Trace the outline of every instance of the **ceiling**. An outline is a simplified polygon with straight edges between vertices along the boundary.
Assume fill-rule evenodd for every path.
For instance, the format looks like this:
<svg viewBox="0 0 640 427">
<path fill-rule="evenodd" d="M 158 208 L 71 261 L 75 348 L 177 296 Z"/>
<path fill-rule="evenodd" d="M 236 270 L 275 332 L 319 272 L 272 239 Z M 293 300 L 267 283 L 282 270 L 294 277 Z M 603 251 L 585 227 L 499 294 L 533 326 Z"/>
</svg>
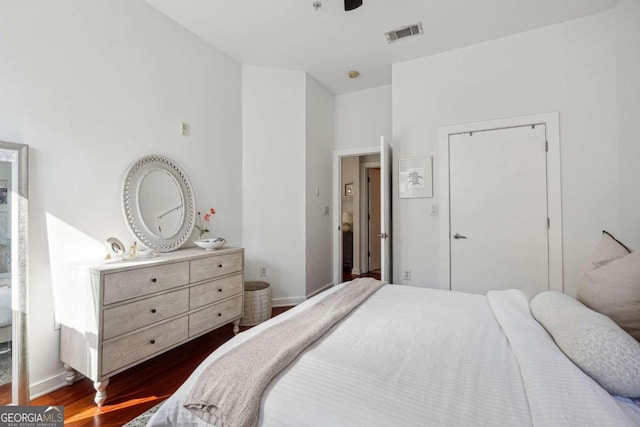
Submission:
<svg viewBox="0 0 640 427">
<path fill-rule="evenodd" d="M 317 12 L 312 5 L 314 0 L 144 0 L 149 4 L 241 63 L 293 70 L 305 71 L 336 95 L 391 84 L 391 64 L 445 51 L 569 20 L 610 9 L 615 6 L 618 0 L 363 0 L 363 7 L 344 13 L 343 0 L 321 0 L 322 6 Z M 425 35 L 388 44 L 383 32 L 422 21 Z M 356 80 L 347 76 L 348 70 L 358 70 L 362 74 Z"/>
</svg>

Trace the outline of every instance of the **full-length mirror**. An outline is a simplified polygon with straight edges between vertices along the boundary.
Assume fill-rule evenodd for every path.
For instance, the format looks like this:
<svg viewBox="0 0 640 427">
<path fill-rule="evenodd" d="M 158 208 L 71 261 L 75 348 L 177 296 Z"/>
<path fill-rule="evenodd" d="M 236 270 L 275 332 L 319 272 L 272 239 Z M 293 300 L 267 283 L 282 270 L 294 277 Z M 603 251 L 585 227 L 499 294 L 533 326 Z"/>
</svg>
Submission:
<svg viewBox="0 0 640 427">
<path fill-rule="evenodd" d="M 123 206 L 127 224 L 134 235 L 143 245 L 160 252 L 172 251 L 180 247 L 189 237 L 193 229 L 195 221 L 195 200 L 190 182 L 182 169 L 173 160 L 157 155 L 150 155 L 139 160 L 131 166 L 126 175 L 123 190 Z"/>
<path fill-rule="evenodd" d="M 27 257 L 28 167 L 28 145 L 0 142 L 0 405 L 12 404 L 27 405 L 29 401 L 26 304 L 27 298 Z"/>
</svg>

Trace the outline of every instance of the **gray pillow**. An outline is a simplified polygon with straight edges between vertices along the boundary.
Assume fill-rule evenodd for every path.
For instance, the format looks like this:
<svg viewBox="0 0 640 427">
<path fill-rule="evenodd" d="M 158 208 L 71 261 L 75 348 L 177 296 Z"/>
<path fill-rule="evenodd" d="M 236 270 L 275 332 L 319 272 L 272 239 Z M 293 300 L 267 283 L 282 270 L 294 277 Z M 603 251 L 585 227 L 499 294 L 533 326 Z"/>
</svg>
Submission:
<svg viewBox="0 0 640 427">
<path fill-rule="evenodd" d="M 609 392 L 621 396 L 635 398 L 640 396 L 640 343 L 620 328 L 617 324 L 607 317 L 590 309 L 571 297 L 558 292 L 548 291 L 539 294 L 531 300 L 530 306 L 533 316 L 551 335 L 560 349 L 582 370 Z"/>
<path fill-rule="evenodd" d="M 588 307 L 610 318 L 637 340 L 640 341 L 640 253 L 631 251 L 607 232 L 603 232 L 603 236 L 588 262 L 583 269 L 583 273 L 578 282 L 576 299 Z"/>
<path fill-rule="evenodd" d="M 623 257 L 632 252 L 628 247 L 623 244 L 611 234 L 604 230 L 603 230 L 601 239 L 600 240 L 592 252 L 588 261 L 583 267 L 583 273 L 594 270 L 613 261 Z"/>
</svg>

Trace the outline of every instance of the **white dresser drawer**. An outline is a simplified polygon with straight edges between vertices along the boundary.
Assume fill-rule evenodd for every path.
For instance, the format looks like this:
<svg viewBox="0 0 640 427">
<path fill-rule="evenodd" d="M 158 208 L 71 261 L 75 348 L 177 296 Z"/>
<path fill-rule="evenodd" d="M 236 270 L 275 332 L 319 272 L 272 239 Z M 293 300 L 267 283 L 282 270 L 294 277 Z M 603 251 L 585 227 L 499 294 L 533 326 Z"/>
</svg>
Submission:
<svg viewBox="0 0 640 427">
<path fill-rule="evenodd" d="M 102 375 L 106 375 L 112 372 L 159 352 L 180 342 L 188 339 L 188 317 L 186 316 L 132 334 L 103 343 L 102 366 Z"/>
<path fill-rule="evenodd" d="M 203 251 L 199 248 L 186 248 L 131 262 L 112 261 L 97 265 L 73 264 L 72 280 L 57 289 L 56 294 L 61 301 L 61 312 L 69 314 L 60 325 L 60 359 L 66 368 L 65 381 L 71 385 L 79 371 L 94 382 L 96 389 L 95 401 L 100 407 L 107 399 L 106 388 L 112 376 L 159 355 L 192 339 L 229 323 L 234 322 L 233 332 L 237 334 L 243 309 L 243 248 L 221 248 L 215 251 Z"/>
<path fill-rule="evenodd" d="M 191 260 L 191 282 L 193 283 L 205 280 L 219 277 L 237 272 L 241 272 L 243 268 L 243 255 L 240 251 L 235 253 L 225 254 L 217 256 Z"/>
<path fill-rule="evenodd" d="M 189 289 L 183 289 L 181 290 L 150 297 L 146 299 L 110 308 L 104 310 L 103 315 L 103 341 L 134 330 L 163 320 L 179 314 L 187 312 L 189 308 Z"/>
<path fill-rule="evenodd" d="M 242 274 L 236 274 L 236 275 L 213 281 L 210 281 L 190 288 L 190 293 L 189 308 L 194 309 L 200 307 L 225 299 L 234 295 L 242 293 L 243 289 L 243 278 Z"/>
<path fill-rule="evenodd" d="M 134 270 L 113 273 L 104 275 L 104 303 L 105 305 L 152 293 L 168 290 L 189 283 L 189 261 L 180 262 L 142 268 Z"/>
<path fill-rule="evenodd" d="M 236 297 L 231 299 L 214 305 L 194 313 L 189 316 L 189 336 L 191 337 L 229 322 L 230 320 L 242 315 L 243 305 L 242 294 Z"/>
</svg>

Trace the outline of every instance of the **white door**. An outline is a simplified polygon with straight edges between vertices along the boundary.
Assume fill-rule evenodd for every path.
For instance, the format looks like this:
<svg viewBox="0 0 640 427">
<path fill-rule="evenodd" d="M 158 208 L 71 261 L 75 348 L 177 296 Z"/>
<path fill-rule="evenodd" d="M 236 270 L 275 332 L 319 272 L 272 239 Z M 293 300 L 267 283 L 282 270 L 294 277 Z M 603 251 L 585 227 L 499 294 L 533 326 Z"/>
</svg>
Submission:
<svg viewBox="0 0 640 427">
<path fill-rule="evenodd" d="M 549 289 L 548 256 L 548 230 L 545 125 L 537 125 L 453 135 L 449 137 L 450 231 L 451 290 L 484 294 L 489 290 L 519 288 L 533 294 Z"/>
<path fill-rule="evenodd" d="M 391 242 L 391 194 L 392 172 L 391 168 L 392 162 L 392 146 L 381 136 L 380 166 L 381 212 L 380 218 L 381 222 L 381 231 L 380 235 L 381 241 L 381 281 L 384 283 L 392 283 L 392 265 Z"/>
<path fill-rule="evenodd" d="M 380 213 L 381 209 L 380 176 L 380 168 L 367 168 L 368 195 L 367 199 L 368 203 L 367 211 L 368 219 L 368 271 L 378 271 L 381 267 L 381 240 L 379 236 L 381 233 L 381 226 Z"/>
</svg>

